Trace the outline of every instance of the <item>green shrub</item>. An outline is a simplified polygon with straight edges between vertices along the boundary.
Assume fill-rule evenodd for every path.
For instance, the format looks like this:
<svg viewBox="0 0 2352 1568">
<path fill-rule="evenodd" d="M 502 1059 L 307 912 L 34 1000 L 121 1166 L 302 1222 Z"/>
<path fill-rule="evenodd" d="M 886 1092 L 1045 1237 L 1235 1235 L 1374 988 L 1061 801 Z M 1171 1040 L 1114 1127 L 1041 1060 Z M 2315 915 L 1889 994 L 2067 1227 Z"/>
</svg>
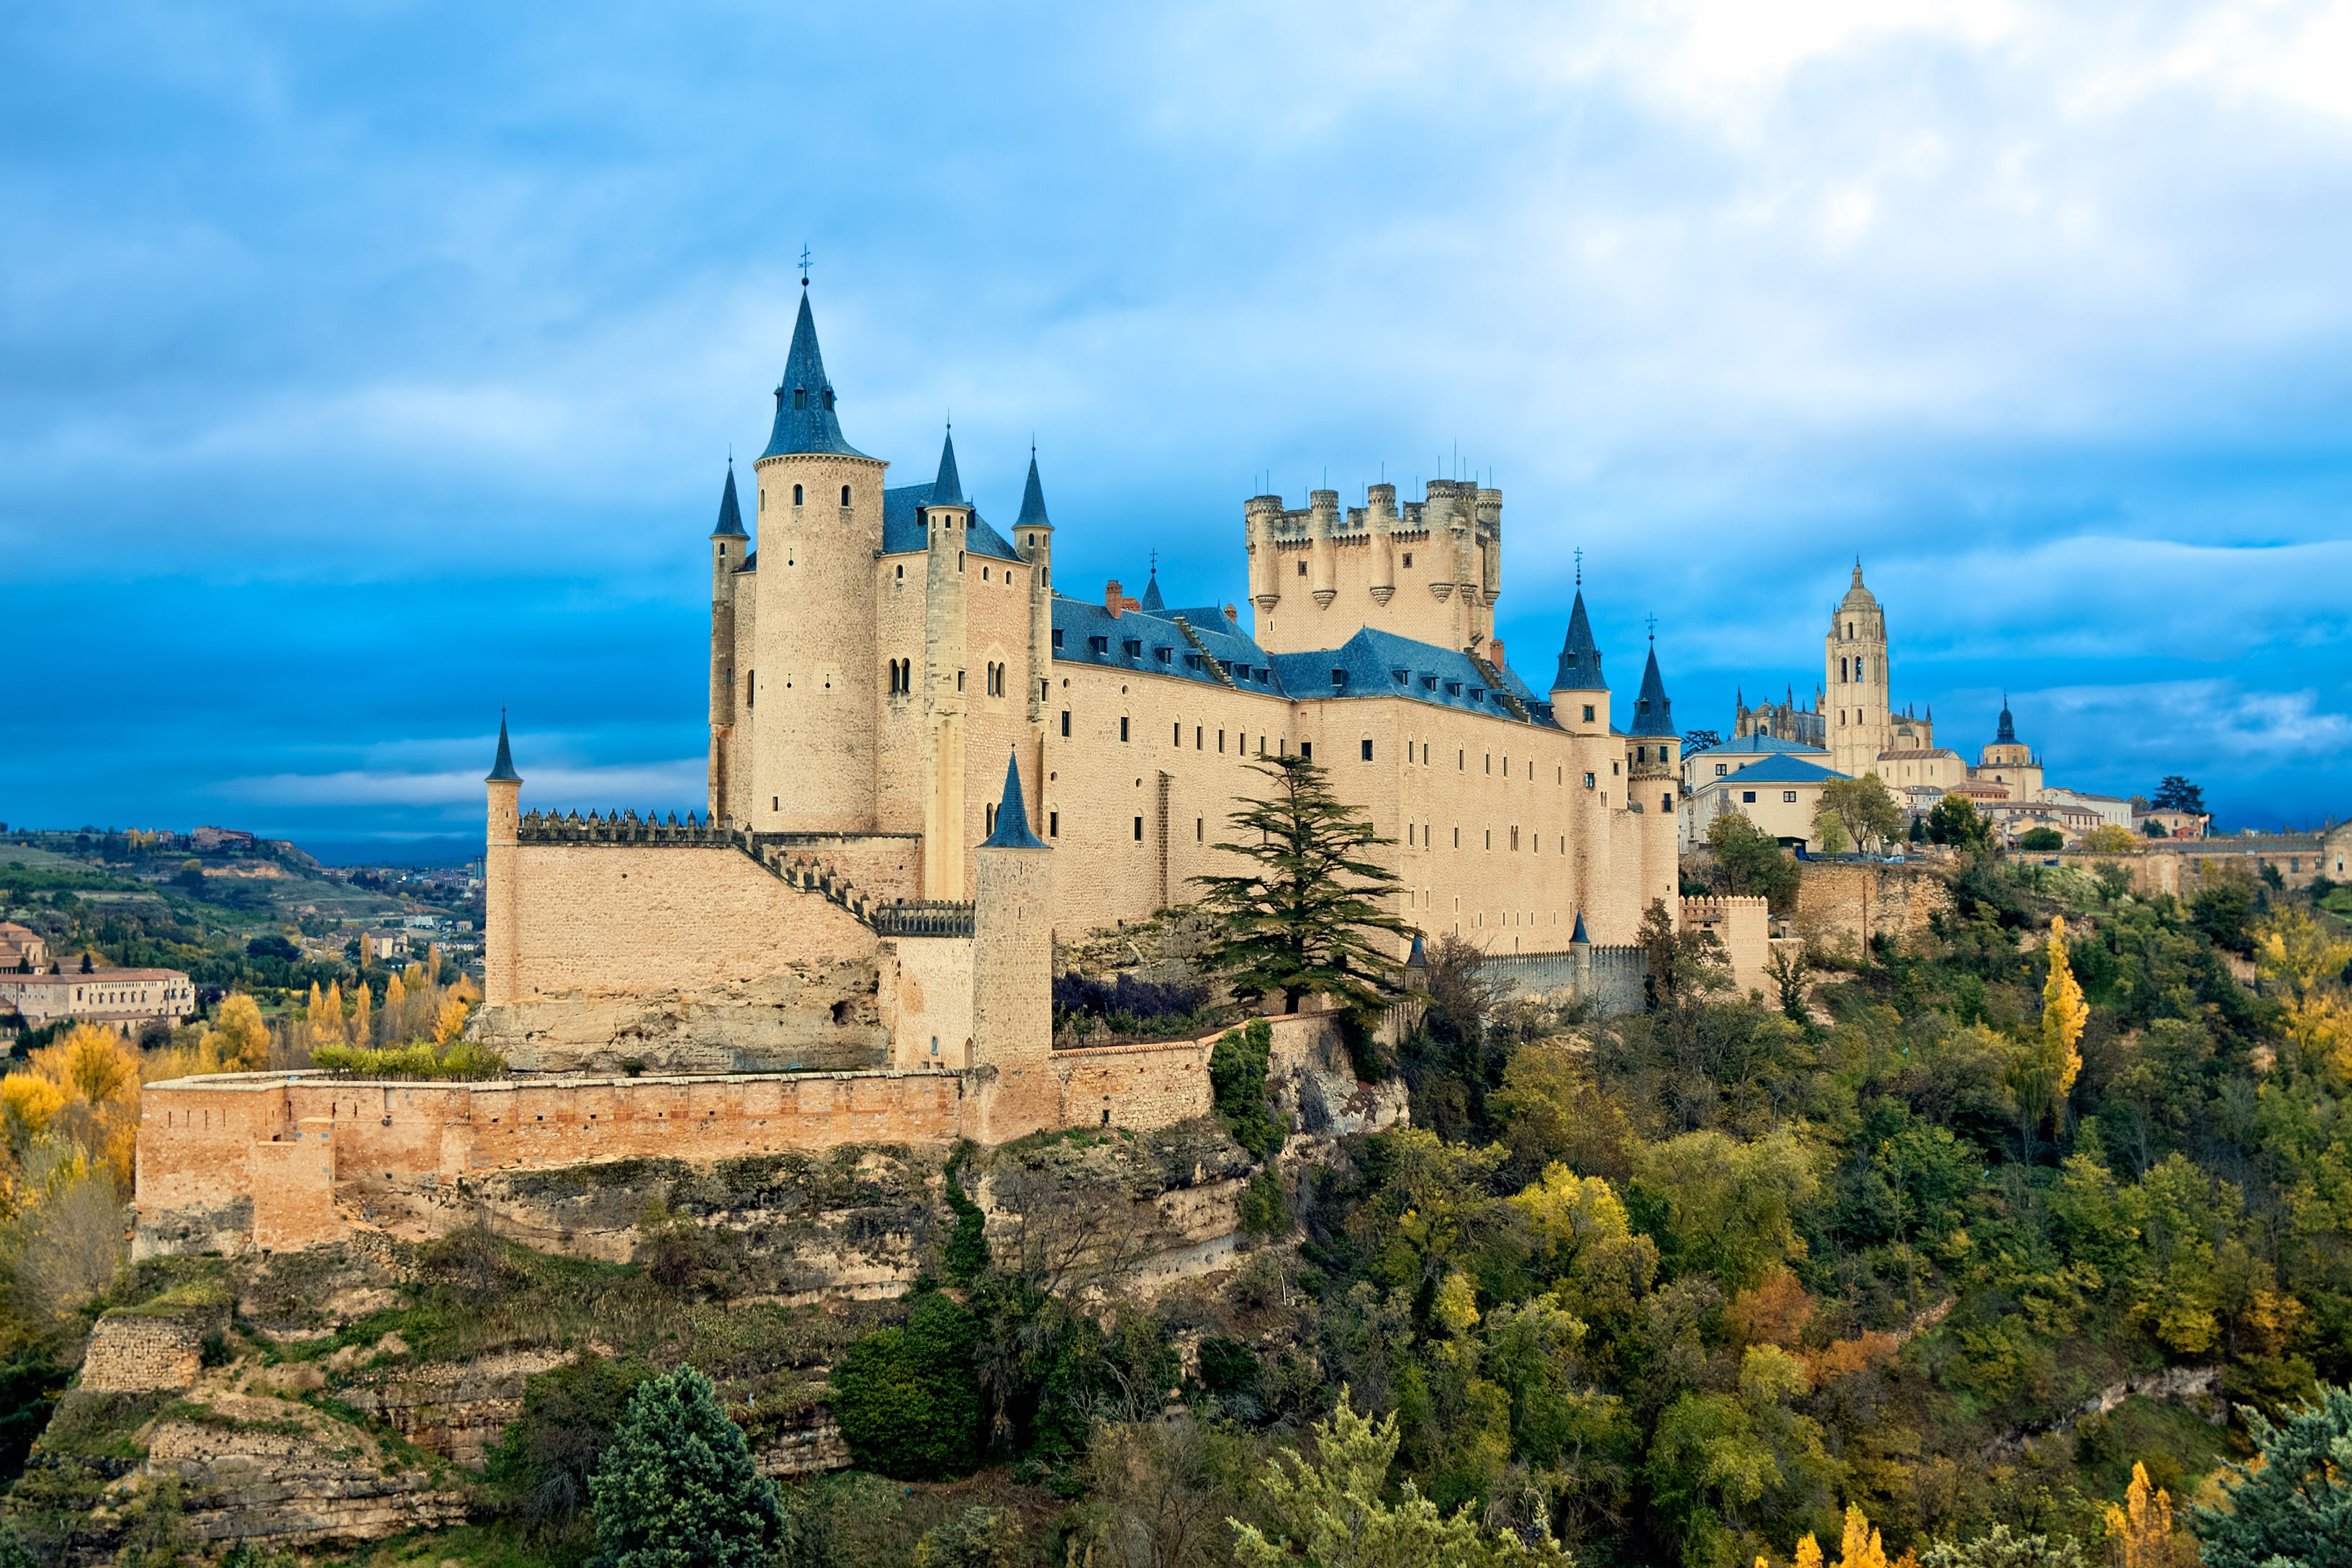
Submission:
<svg viewBox="0 0 2352 1568">
<path fill-rule="evenodd" d="M 960 1303 L 934 1289 L 916 1296 L 905 1327 L 882 1330 L 856 1343 L 832 1372 L 833 1408 L 854 1458 L 863 1467 L 899 1479 L 947 1479 L 970 1473 L 979 1464 L 981 1398 L 972 1359 L 979 1337 L 976 1321 Z"/>
<path fill-rule="evenodd" d="M 2038 826 L 2023 832 L 2019 840 L 2019 848 L 2024 852 L 2042 854 L 2054 853 L 2063 848 L 2064 843 L 2063 836 L 2058 830 L 2045 826 Z"/>
<path fill-rule="evenodd" d="M 1238 1227 L 1244 1235 L 1270 1237 L 1286 1235 L 1293 1226 L 1282 1178 L 1271 1168 L 1259 1171 L 1241 1196 L 1238 1206 Z"/>
<path fill-rule="evenodd" d="M 506 1508 L 531 1526 L 561 1531 L 587 1506 L 591 1483 L 636 1387 L 653 1373 L 649 1365 L 635 1358 L 614 1361 L 590 1353 L 528 1379 L 521 1412 L 485 1458 L 485 1476 Z"/>
<path fill-rule="evenodd" d="M 502 1056 L 473 1041 L 458 1040 L 441 1047 L 425 1041 L 373 1048 L 331 1043 L 314 1047 L 310 1059 L 313 1067 L 365 1076 L 446 1079 L 478 1079 L 503 1077 L 508 1066 Z"/>
<path fill-rule="evenodd" d="M 969 1143 L 961 1143 L 950 1159 L 944 1173 L 944 1198 L 956 1219 L 945 1248 L 945 1265 L 949 1279 L 955 1284 L 968 1284 L 986 1271 L 992 1260 L 985 1233 L 985 1216 L 977 1204 L 962 1190 L 961 1171 L 971 1149 Z"/>
<path fill-rule="evenodd" d="M 1262 1159 L 1280 1149 L 1285 1137 L 1265 1090 L 1271 1047 L 1271 1029 L 1264 1019 L 1255 1019 L 1242 1029 L 1227 1032 L 1215 1042 L 1211 1052 L 1210 1069 L 1213 1110 L 1230 1134 L 1244 1148 Z"/>
</svg>

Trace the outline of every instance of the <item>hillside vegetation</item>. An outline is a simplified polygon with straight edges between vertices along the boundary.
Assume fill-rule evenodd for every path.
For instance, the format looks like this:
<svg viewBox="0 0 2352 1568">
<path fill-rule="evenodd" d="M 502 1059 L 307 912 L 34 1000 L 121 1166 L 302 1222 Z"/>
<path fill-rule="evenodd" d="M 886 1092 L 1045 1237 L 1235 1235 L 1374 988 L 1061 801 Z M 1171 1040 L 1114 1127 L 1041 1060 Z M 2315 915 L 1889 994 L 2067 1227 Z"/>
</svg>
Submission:
<svg viewBox="0 0 2352 1568">
<path fill-rule="evenodd" d="M 787 1437 L 835 1421 L 852 1471 L 758 1481 L 722 1452 L 726 1517 L 788 1564 L 1584 1563 L 1880 1568 L 1914 1552 L 1927 1568 L 2191 1563 L 2253 1568 L 2274 1537 L 2191 1522 L 2271 1419 L 2317 1455 L 2336 1416 L 2297 1415 L 2352 1376 L 2352 1017 L 2345 1000 L 2352 942 L 2326 902 L 2250 885 L 2179 901 L 2133 898 L 2116 879 L 1979 859 L 1960 868 L 1954 915 L 1906 951 L 1885 945 L 1782 1001 L 1734 997 L 1705 942 L 1652 928 L 1657 1006 L 1616 1020 L 1486 995 L 1472 956 L 1442 950 L 1423 1024 L 1387 1065 L 1411 1090 L 1412 1128 L 1335 1141 L 1267 1118 L 1264 1053 L 1238 1030 L 1216 1058 L 1218 1121 L 1136 1164 L 1100 1162 L 1135 1140 L 1075 1133 L 929 1164 L 856 1153 L 803 1175 L 831 1229 L 917 1258 L 924 1278 L 891 1302 L 796 1294 L 763 1208 L 724 1195 L 646 1213 L 634 1263 L 561 1261 L 469 1234 L 415 1253 L 238 1266 L 216 1352 L 215 1419 L 342 1421 L 385 1474 L 405 1464 L 468 1518 L 355 1552 L 370 1563 L 636 1561 L 657 1489 L 590 1485 L 616 1442 L 633 1476 L 660 1473 L 661 1430 L 716 1430 L 693 1379 L 630 1398 L 650 1374 L 692 1363 L 767 1470 Z M 1124 1247 L 1127 1170 L 1217 1165 L 1237 1185 L 1245 1249 L 1230 1268 L 1145 1291 Z M 86 1408 L 71 1397 L 8 1507 L 36 1556 L 68 1556 L 55 1448 L 93 1496 L 105 1464 L 134 1469 L 184 1408 Z M 520 1373 L 478 1473 L 403 1449 L 385 1380 L 527 1350 L 547 1360 Z M 100 1304 L 152 1300 L 220 1266 L 184 1262 L 131 1273 L 69 1321 L 19 1330 L 19 1430 Z M 83 1550 L 158 1563 L 194 1548 L 153 1521 L 199 1505 L 136 1479 Z M 240 1378 L 302 1408 L 299 1416 L 220 1415 Z"/>
</svg>

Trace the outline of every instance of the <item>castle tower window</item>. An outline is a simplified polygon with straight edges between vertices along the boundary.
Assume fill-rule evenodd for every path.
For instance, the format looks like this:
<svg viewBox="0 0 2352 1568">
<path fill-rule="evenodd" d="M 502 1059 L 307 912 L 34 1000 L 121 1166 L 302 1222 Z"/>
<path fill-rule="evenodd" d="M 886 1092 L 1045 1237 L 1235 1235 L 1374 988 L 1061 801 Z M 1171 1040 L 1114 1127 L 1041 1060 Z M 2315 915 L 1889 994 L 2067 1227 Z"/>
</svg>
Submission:
<svg viewBox="0 0 2352 1568">
<path fill-rule="evenodd" d="M 1297 575 L 1306 575 L 1307 572 L 1307 563 L 1302 559 L 1297 565 Z"/>
<path fill-rule="evenodd" d="M 851 486 L 844 485 L 841 489 L 841 506 L 847 507 L 852 504 Z"/>
<path fill-rule="evenodd" d="M 1412 552 L 1407 552 L 1402 555 L 1402 565 L 1409 570 L 1412 565 Z"/>
<path fill-rule="evenodd" d="M 896 565 L 896 580 L 903 581 L 905 576 L 905 567 L 903 563 Z"/>
<path fill-rule="evenodd" d="M 1374 743 L 1370 738 L 1365 738 L 1360 741 L 1360 760 L 1368 763 L 1374 760 L 1373 754 Z"/>
<path fill-rule="evenodd" d="M 796 388 L 794 392 L 794 406 L 796 410 L 804 410 L 807 406 L 807 391 L 803 388 Z"/>
<path fill-rule="evenodd" d="M 1181 748 L 1181 721 L 1176 721 L 1171 724 L 1171 746 Z"/>
<path fill-rule="evenodd" d="M 1058 837 L 1058 811 L 1050 811 L 1048 815 L 1048 837 Z"/>
<path fill-rule="evenodd" d="M 1066 710 L 1061 711 L 1060 718 L 1060 733 L 1063 738 L 1068 738 L 1071 733 L 1071 714 L 1069 710 Z"/>
<path fill-rule="evenodd" d="M 1204 842 L 1204 818 L 1196 817 L 1196 843 Z"/>
<path fill-rule="evenodd" d="M 823 392 L 821 400 L 823 406 L 825 410 L 830 411 L 835 407 L 835 399 L 834 390 L 827 386 Z"/>
<path fill-rule="evenodd" d="M 1129 716 L 1122 716 L 1119 721 L 1119 740 L 1123 742 L 1127 742 L 1129 739 L 1129 725 L 1130 721 Z"/>
<path fill-rule="evenodd" d="M 803 487 L 795 483 L 793 494 L 793 505 L 797 507 L 803 504 Z"/>
<path fill-rule="evenodd" d="M 1143 816 L 1137 816 L 1132 818 L 1132 836 L 1134 841 L 1139 843 L 1143 838 Z"/>
</svg>

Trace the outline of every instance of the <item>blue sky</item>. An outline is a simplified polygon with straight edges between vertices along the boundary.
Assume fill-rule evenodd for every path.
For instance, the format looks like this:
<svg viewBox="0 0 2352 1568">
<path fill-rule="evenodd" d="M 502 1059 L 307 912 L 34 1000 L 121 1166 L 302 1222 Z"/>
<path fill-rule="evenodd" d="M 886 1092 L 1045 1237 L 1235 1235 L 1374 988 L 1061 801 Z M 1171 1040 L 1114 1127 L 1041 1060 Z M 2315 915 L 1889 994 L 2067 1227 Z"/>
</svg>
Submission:
<svg viewBox="0 0 2352 1568">
<path fill-rule="evenodd" d="M 0 821 L 245 826 L 334 847 L 479 833 L 481 776 L 502 702 L 535 801 L 683 808 L 700 792 L 708 531 L 729 449 L 759 450 L 788 340 L 803 243 L 845 428 L 904 481 L 929 476 L 950 410 L 967 488 L 1009 516 L 1034 432 L 1073 592 L 1159 558 L 1171 600 L 1242 597 L 1241 504 L 1267 474 L 1285 495 L 1475 470 L 1506 490 L 1503 634 L 1538 683 L 1562 633 L 1576 546 L 1612 673 L 1631 679 L 1649 614 L 1681 723 L 1727 727 L 1732 693 L 1818 679 L 1821 632 L 1857 552 L 1893 625 L 1896 698 L 1934 705 L 1940 739 L 1974 754 L 2006 690 L 2055 779 L 2122 795 L 2189 773 L 2231 826 L 2315 820 L 2352 805 L 2352 8 L 2308 4 L 2051 5 L 1702 0 L 1635 5 L 643 6 L 89 5 L 9 8 L 0 39 L 0 534 L 16 723 L 0 763 Z"/>
</svg>

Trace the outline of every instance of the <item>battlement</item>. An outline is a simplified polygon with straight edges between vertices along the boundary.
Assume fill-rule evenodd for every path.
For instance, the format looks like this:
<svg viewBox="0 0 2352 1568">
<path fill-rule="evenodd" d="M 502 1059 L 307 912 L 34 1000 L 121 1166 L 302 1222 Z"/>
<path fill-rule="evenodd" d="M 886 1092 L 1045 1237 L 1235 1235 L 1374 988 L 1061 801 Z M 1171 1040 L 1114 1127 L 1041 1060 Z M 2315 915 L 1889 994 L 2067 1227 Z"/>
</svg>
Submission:
<svg viewBox="0 0 2352 1568">
<path fill-rule="evenodd" d="M 1258 495 L 1245 502 L 1245 512 L 1253 527 L 1278 549 L 1306 548 L 1321 535 L 1341 543 L 1368 544 L 1375 534 L 1386 534 L 1402 541 L 1459 529 L 1474 530 L 1480 538 L 1499 539 L 1503 491 L 1465 481 L 1433 480 L 1427 482 L 1424 500 L 1397 503 L 1395 484 L 1383 482 L 1367 487 L 1366 505 L 1341 509 L 1337 489 L 1310 491 L 1308 507 L 1289 510 L 1276 495 Z"/>
</svg>

